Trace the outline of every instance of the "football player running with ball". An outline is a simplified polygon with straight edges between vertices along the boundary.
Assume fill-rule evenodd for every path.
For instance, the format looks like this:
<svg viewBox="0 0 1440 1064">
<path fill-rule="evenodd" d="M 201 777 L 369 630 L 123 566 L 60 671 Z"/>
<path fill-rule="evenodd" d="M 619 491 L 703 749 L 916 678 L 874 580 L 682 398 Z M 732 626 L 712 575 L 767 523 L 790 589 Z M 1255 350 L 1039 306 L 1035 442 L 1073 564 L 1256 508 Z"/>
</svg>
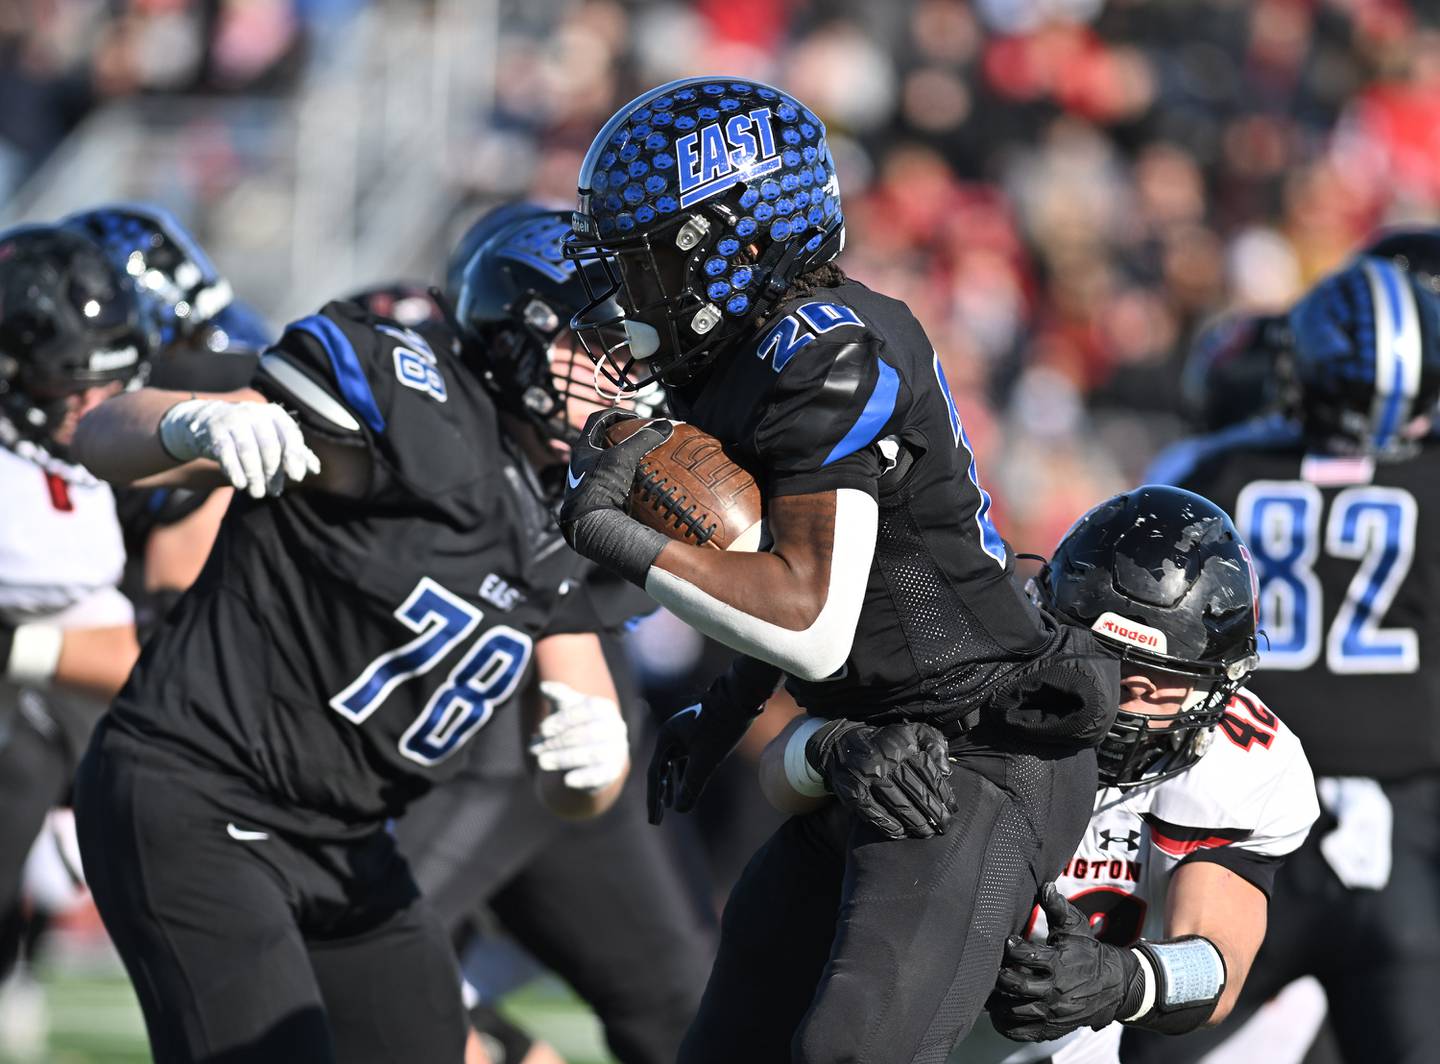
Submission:
<svg viewBox="0 0 1440 1064">
<path fill-rule="evenodd" d="M 466 1037 L 459 985 L 448 935 L 421 900 L 386 823 L 464 762 L 457 754 L 514 695 L 525 704 L 527 738 L 545 721 L 543 748 L 563 760 L 564 771 L 536 771 L 542 798 L 557 813 L 586 817 L 610 807 L 626 776 L 625 729 L 596 637 L 564 623 L 560 590 L 585 563 L 562 548 L 526 447 L 544 448 L 531 426 L 502 416 L 488 387 L 486 353 L 440 329 L 424 335 L 337 301 L 291 325 L 259 362 L 252 389 L 217 397 L 143 389 L 100 406 L 81 423 L 76 452 L 96 473 L 118 483 L 158 474 L 179 482 L 225 478 L 238 489 L 205 568 L 147 643 L 136 670 L 96 733 L 78 776 L 77 815 L 86 870 L 96 902 L 137 989 L 156 1061 L 459 1062 Z"/>
<path fill-rule="evenodd" d="M 838 181 L 820 120 L 786 93 L 754 82 L 699 77 L 660 86 L 624 106 L 598 134 L 584 161 L 569 253 L 609 275 L 575 323 L 601 373 L 620 393 L 660 380 L 677 415 L 720 439 L 756 477 L 767 503 L 768 550 L 729 553 L 671 542 L 624 512 L 638 462 L 671 431 L 662 421 L 607 449 L 604 434 L 624 413 L 593 416 L 572 456 L 560 526 L 579 552 L 621 573 L 691 625 L 744 654 L 699 703 L 665 724 L 650 768 L 653 812 L 688 809 L 780 680 L 818 721 L 808 743 L 817 764 L 854 745 L 855 716 L 894 725 L 871 749 L 865 803 L 890 801 L 896 788 L 926 794 L 926 842 L 898 839 L 847 812 L 789 820 L 753 859 L 727 904 L 717 960 L 681 1062 L 941 1061 L 969 1027 L 992 987 L 1006 937 L 1021 930 L 1037 892 L 1074 850 L 1088 817 L 1096 779 L 1094 748 L 1119 704 L 1119 668 L 1087 631 L 1057 624 L 1029 602 L 1013 573 L 1013 557 L 989 518 L 989 502 L 934 350 L 907 308 L 848 279 L 832 261 L 844 242 Z M 917 775 L 895 755 L 923 747 L 932 755 Z"/>
</svg>

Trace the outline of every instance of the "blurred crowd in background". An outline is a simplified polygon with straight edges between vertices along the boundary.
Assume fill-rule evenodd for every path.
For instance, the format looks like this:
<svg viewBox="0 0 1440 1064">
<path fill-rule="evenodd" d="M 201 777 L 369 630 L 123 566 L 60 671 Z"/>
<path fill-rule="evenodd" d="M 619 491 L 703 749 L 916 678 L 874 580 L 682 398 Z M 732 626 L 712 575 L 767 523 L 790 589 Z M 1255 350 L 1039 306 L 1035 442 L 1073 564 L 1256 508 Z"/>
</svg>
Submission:
<svg viewBox="0 0 1440 1064">
<path fill-rule="evenodd" d="M 1181 431 L 1178 367 L 1195 326 L 1224 306 L 1283 307 L 1381 223 L 1435 218 L 1440 198 L 1440 6 L 1381 0 L 700 0 L 692 3 L 556 0 L 477 0 L 448 10 L 493 16 L 500 27 L 493 95 L 466 119 L 471 135 L 456 147 L 453 183 L 475 203 L 518 194 L 566 202 L 590 137 L 618 103 L 667 78 L 720 71 L 774 81 L 809 103 L 827 120 L 842 179 L 850 235 L 843 263 L 854 276 L 911 304 L 940 352 L 997 501 L 999 525 L 1018 548 L 1044 552 L 1095 496 L 1136 478 L 1155 449 Z M 0 139 L 10 184 L 32 170 L 89 109 L 125 93 L 284 93 L 327 34 L 364 5 L 362 0 L 3 0 L 0 4 Z M 440 17 L 440 9 L 414 0 L 415 17 Z"/>
<path fill-rule="evenodd" d="M 1110 489 L 1134 482 L 1158 446 L 1181 431 L 1178 371 L 1191 333 L 1214 311 L 1236 305 L 1282 309 L 1382 222 L 1435 218 L 1440 199 L 1440 8 L 1378 0 L 915 0 L 893 3 L 732 0 L 627 5 L 602 3 L 534 3 L 505 24 L 498 95 L 462 176 L 481 194 L 530 190 L 561 200 L 573 193 L 574 175 L 590 136 L 619 101 L 668 78 L 720 69 L 781 83 L 824 116 L 837 157 L 848 221 L 847 272 L 912 306 L 941 355 L 996 501 L 999 526 L 1018 549 L 1047 553 L 1077 514 Z"/>
</svg>

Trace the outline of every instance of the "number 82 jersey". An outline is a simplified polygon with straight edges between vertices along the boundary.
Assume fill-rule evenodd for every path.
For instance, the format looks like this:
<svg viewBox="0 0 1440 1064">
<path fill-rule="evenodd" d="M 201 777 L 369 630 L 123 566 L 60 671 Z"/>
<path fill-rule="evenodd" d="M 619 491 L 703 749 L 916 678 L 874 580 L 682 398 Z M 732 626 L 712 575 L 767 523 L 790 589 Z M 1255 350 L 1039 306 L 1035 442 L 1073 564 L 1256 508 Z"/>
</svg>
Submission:
<svg viewBox="0 0 1440 1064">
<path fill-rule="evenodd" d="M 1261 666 L 1250 685 L 1293 724 L 1317 773 L 1392 779 L 1440 768 L 1440 730 L 1434 719 L 1440 703 L 1440 661 L 1432 660 L 1440 637 L 1440 438 L 1423 439 L 1413 458 L 1377 463 L 1368 458 L 1307 454 L 1294 427 L 1277 421 L 1246 426 L 1192 443 L 1187 458 L 1165 470 L 1167 480 L 1208 497 L 1231 513 L 1253 556 L 1259 586 Z"/>
</svg>

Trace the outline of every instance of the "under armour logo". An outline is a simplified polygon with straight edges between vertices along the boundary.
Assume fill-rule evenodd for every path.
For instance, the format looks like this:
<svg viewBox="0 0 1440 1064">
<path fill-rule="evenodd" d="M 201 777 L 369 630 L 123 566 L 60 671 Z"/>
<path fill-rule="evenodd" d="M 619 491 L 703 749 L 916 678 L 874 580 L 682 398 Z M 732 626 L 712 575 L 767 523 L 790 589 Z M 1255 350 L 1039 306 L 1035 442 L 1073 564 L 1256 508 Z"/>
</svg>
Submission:
<svg viewBox="0 0 1440 1064">
<path fill-rule="evenodd" d="M 1098 833 L 1101 839 L 1100 848 L 1108 850 L 1112 843 L 1121 843 L 1130 851 L 1139 850 L 1139 841 L 1141 833 L 1139 830 L 1134 830 L 1122 835 L 1107 830 L 1103 830 Z"/>
</svg>

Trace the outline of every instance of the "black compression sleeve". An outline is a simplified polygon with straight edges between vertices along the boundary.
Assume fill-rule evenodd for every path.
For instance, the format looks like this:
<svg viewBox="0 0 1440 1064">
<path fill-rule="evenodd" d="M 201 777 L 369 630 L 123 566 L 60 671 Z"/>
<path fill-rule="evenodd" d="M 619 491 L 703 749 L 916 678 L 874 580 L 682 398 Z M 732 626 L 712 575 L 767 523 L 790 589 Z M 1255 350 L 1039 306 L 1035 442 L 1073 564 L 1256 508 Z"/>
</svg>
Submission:
<svg viewBox="0 0 1440 1064">
<path fill-rule="evenodd" d="M 1269 898 L 1276 874 L 1288 855 L 1276 856 L 1255 853 L 1232 845 L 1198 850 L 1185 858 L 1181 863 L 1208 862 L 1222 866 L 1249 882 Z"/>
</svg>

